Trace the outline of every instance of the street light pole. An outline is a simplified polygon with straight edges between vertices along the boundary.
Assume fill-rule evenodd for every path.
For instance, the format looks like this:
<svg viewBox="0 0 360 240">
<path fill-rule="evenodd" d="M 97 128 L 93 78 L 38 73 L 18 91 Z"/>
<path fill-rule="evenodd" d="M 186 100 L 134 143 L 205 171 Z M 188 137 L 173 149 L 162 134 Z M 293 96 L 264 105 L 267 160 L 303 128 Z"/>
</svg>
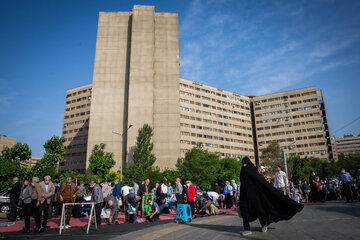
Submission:
<svg viewBox="0 0 360 240">
<path fill-rule="evenodd" d="M 288 188 L 287 193 L 290 198 L 290 191 L 288 173 L 287 165 L 287 161 L 285 152 L 284 148 L 282 148 L 282 152 L 283 160 L 284 168 L 286 175 L 286 176 L 288 183 Z M 291 146 L 293 144 L 297 142 L 295 141 L 293 142 L 289 145 L 287 147 Z"/>
<path fill-rule="evenodd" d="M 69 165 L 68 170 L 68 177 L 70 177 L 71 161 L 72 160 L 67 160 L 68 162 L 68 167 Z"/>
<path fill-rule="evenodd" d="M 284 149 L 282 149 L 283 160 L 284 168 L 286 175 L 286 176 L 288 183 L 288 188 L 287 193 L 290 198 L 290 194 L 289 181 L 288 175 L 287 162 L 286 155 Z"/>
<path fill-rule="evenodd" d="M 113 130 L 112 133 L 115 134 L 120 135 L 121 137 L 121 157 L 120 172 L 120 181 L 122 181 L 122 179 L 123 173 L 122 175 L 123 169 L 123 135 L 127 133 L 127 131 L 134 125 L 130 124 L 128 128 L 121 134 Z"/>
</svg>

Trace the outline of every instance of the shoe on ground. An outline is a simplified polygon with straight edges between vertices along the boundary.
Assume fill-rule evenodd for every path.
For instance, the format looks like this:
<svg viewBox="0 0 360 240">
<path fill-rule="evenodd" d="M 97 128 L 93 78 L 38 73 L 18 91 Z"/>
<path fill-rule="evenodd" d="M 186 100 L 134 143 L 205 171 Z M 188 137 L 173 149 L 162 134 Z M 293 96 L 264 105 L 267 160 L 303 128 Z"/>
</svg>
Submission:
<svg viewBox="0 0 360 240">
<path fill-rule="evenodd" d="M 43 231 L 47 231 L 51 229 L 49 226 L 46 226 L 42 228 L 45 230 Z"/>
<path fill-rule="evenodd" d="M 68 229 L 72 226 L 69 225 L 65 225 L 65 228 Z"/>
<path fill-rule="evenodd" d="M 261 230 L 263 233 L 267 232 L 268 230 L 267 226 L 263 226 Z"/>
<path fill-rule="evenodd" d="M 242 232 L 241 233 L 242 236 L 247 236 L 252 234 L 252 232 L 247 230 L 246 230 Z"/>
<path fill-rule="evenodd" d="M 38 229 L 39 234 L 40 233 L 44 232 L 44 228 L 42 227 Z"/>
</svg>

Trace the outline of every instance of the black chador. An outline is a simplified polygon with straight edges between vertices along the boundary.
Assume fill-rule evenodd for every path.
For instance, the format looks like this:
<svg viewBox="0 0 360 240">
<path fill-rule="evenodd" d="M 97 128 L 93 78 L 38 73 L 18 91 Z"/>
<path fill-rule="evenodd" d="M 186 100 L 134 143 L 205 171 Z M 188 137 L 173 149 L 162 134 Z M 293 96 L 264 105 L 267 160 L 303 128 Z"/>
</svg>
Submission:
<svg viewBox="0 0 360 240">
<path fill-rule="evenodd" d="M 243 166 L 241 171 L 240 180 L 241 183 L 240 188 L 240 198 L 239 205 L 244 223 L 244 230 L 250 230 L 250 226 L 249 223 L 258 219 L 263 227 L 265 227 L 271 223 L 280 221 L 281 220 L 288 220 L 303 209 L 303 205 L 296 202 L 284 195 L 265 180 L 263 176 L 258 172 L 256 168 L 247 156 L 242 161 Z"/>
</svg>

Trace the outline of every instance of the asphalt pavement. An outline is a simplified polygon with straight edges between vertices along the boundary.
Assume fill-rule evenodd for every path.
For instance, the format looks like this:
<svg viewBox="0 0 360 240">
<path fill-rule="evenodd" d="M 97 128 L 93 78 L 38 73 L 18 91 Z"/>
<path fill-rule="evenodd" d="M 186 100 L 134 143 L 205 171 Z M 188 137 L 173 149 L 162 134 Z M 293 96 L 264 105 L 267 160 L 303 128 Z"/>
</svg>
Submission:
<svg viewBox="0 0 360 240">
<path fill-rule="evenodd" d="M 106 226 L 102 226 L 97 230 L 91 229 L 89 235 L 85 235 L 85 228 L 72 228 L 65 232 L 63 236 L 59 236 L 57 230 L 53 229 L 45 233 L 25 235 L 17 232 L 8 233 L 4 233 L 0 239 L 77 239 L 115 239 L 128 240 L 179 239 L 183 240 L 202 239 L 219 239 L 223 240 L 240 239 L 290 239 L 294 240 L 319 239 L 333 240 L 344 239 L 360 239 L 360 202 L 350 203 L 346 203 L 342 201 L 327 202 L 312 204 L 305 204 L 303 211 L 288 221 L 283 221 L 276 223 L 270 225 L 267 233 L 260 232 L 260 225 L 257 221 L 251 224 L 252 230 L 252 235 L 243 238 L 239 233 L 243 230 L 242 221 L 235 213 L 201 218 L 196 218 L 193 222 L 184 224 L 178 224 L 171 220 L 160 221 L 153 223 L 147 222 L 139 224 L 125 224 Z"/>
</svg>

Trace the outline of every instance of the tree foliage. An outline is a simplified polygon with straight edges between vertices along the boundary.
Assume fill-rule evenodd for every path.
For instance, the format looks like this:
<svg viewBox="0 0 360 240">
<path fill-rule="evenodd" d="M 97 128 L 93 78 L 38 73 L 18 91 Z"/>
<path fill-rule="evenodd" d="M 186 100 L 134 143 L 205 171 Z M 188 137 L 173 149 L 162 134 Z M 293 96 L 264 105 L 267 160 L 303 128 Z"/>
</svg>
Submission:
<svg viewBox="0 0 360 240">
<path fill-rule="evenodd" d="M 311 171 L 315 171 L 316 175 L 322 178 L 326 177 L 322 170 L 322 164 L 326 162 L 325 161 L 320 159 L 321 158 L 310 157 L 306 157 L 302 158 L 299 156 L 294 156 L 287 159 L 288 167 L 288 171 L 290 180 L 297 184 L 301 181 L 301 182 L 306 181 L 308 181 L 309 177 Z"/>
<path fill-rule="evenodd" d="M 179 172 L 181 179 L 186 180 L 190 180 L 203 189 L 208 189 L 216 182 L 218 174 L 217 174 L 220 167 L 220 156 L 216 154 L 208 152 L 207 150 L 203 149 L 202 145 L 199 144 L 186 153 L 184 158 L 179 158 L 176 166 Z"/>
<path fill-rule="evenodd" d="M 341 170 L 341 168 L 345 168 L 347 172 L 348 172 L 354 177 L 355 177 L 358 169 L 360 169 L 360 154 L 358 151 L 357 153 L 349 154 L 350 155 L 339 154 L 338 157 L 338 161 L 334 162 L 330 164 L 331 171 L 331 175 L 334 176 L 338 176 Z"/>
<path fill-rule="evenodd" d="M 282 155 L 279 144 L 277 141 L 272 141 L 266 148 L 261 151 L 260 162 L 261 160 L 261 165 L 263 165 L 267 167 L 267 175 L 272 176 L 274 176 L 276 169 L 276 165 L 278 165 L 282 166 Z"/>
<path fill-rule="evenodd" d="M 65 140 L 64 137 L 53 136 L 51 139 L 46 142 L 43 146 L 45 150 L 45 153 L 42 159 L 35 164 L 30 170 L 28 173 L 28 178 L 30 178 L 34 176 L 41 178 L 47 175 L 53 176 L 57 173 L 58 165 L 60 162 L 64 160 L 65 150 L 65 146 L 64 148 L 63 144 Z"/>
<path fill-rule="evenodd" d="M 16 143 L 15 145 L 9 148 L 10 147 L 6 147 L 2 150 L 1 154 L 3 159 L 14 161 L 18 162 L 27 160 L 31 158 L 32 151 L 30 149 L 28 145 L 29 144 Z"/>
<path fill-rule="evenodd" d="M 143 168 L 144 171 L 148 171 L 152 166 L 155 163 L 156 159 L 155 155 L 152 153 L 153 149 L 153 144 L 151 140 L 151 139 L 153 135 L 153 131 L 150 125 L 144 123 L 143 127 L 138 130 L 138 134 L 137 138 L 133 155 L 133 158 L 134 164 L 142 168 Z"/>
<path fill-rule="evenodd" d="M 99 145 L 95 145 L 93 148 L 90 158 L 89 163 L 89 168 L 91 172 L 97 175 L 103 179 L 105 176 L 109 171 L 115 164 L 115 162 L 113 158 L 113 153 L 106 152 L 104 151 L 106 146 L 104 143 L 100 143 Z"/>
<path fill-rule="evenodd" d="M 218 173 L 218 178 L 217 182 L 224 185 L 225 181 L 229 181 L 233 179 L 236 180 L 240 179 L 239 178 L 242 166 L 241 160 L 236 158 L 234 158 L 227 157 L 219 160 L 220 164 L 220 167 Z"/>
</svg>

